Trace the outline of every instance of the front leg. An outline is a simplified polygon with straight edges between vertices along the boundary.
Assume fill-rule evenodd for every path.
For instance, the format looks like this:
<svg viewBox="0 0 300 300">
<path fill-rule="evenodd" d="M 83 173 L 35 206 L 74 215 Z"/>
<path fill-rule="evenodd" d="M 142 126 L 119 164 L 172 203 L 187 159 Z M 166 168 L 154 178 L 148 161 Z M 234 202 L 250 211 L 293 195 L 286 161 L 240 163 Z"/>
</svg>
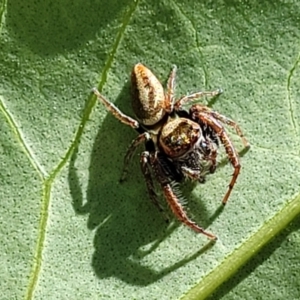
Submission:
<svg viewBox="0 0 300 300">
<path fill-rule="evenodd" d="M 224 206 L 227 202 L 230 195 L 235 184 L 240 171 L 241 166 L 239 160 L 239 156 L 228 135 L 223 126 L 214 117 L 209 114 L 201 112 L 201 109 L 198 108 L 198 105 L 194 105 L 191 109 L 192 119 L 198 120 L 212 129 L 216 134 L 219 138 L 224 147 L 230 162 L 234 168 L 234 172 L 231 180 L 229 184 L 228 189 L 222 201 L 222 203 Z"/>
<path fill-rule="evenodd" d="M 229 118 L 213 110 L 209 107 L 203 105 L 197 104 L 199 105 L 195 105 L 195 110 L 197 110 L 199 112 L 204 113 L 225 124 L 234 128 L 237 134 L 241 139 L 243 143 L 245 148 L 249 148 L 250 146 L 249 142 L 248 141 L 244 135 L 241 129 L 237 123 Z M 190 109 L 193 110 L 193 108 Z"/>
<path fill-rule="evenodd" d="M 188 217 L 183 207 L 178 198 L 173 191 L 171 185 L 169 184 L 163 184 L 162 187 L 164 194 L 168 204 L 175 216 L 176 216 L 178 220 L 198 233 L 204 234 L 205 235 L 210 239 L 216 242 L 217 238 L 214 234 L 213 234 L 206 231 L 201 227 L 199 226 L 193 221 Z"/>
<path fill-rule="evenodd" d="M 154 170 L 157 179 L 163 191 L 166 200 L 171 210 L 178 220 L 196 232 L 201 233 L 207 236 L 210 240 L 216 241 L 217 237 L 211 233 L 205 231 L 202 227 L 198 226 L 195 222 L 190 219 L 185 211 L 183 206 L 177 196 L 174 192 L 169 178 L 167 178 L 160 164 L 155 155 L 151 155 L 151 164 Z"/>
</svg>

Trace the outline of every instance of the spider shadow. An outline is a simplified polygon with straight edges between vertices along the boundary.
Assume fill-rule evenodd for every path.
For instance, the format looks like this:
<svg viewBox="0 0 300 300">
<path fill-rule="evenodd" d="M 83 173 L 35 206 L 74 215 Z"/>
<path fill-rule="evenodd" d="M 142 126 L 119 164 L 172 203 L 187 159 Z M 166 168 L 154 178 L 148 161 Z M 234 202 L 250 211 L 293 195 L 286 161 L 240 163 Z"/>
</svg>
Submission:
<svg viewBox="0 0 300 300">
<path fill-rule="evenodd" d="M 143 258 L 153 253 L 166 238 L 179 226 L 178 222 L 173 220 L 170 224 L 166 224 L 163 217 L 149 199 L 140 169 L 138 155 L 134 156 L 127 179 L 123 184 L 119 183 L 123 162 L 123 158 L 129 144 L 136 135 L 133 130 L 117 121 L 111 114 L 107 114 L 95 139 L 90 159 L 88 184 L 86 192 L 82 190 L 76 164 L 79 158 L 80 148 L 73 152 L 70 163 L 68 176 L 73 208 L 77 214 L 88 215 L 87 228 L 95 231 L 94 244 L 95 249 L 92 260 L 92 266 L 98 278 L 116 277 L 127 283 L 134 285 L 145 286 L 156 281 L 198 257 L 212 246 L 213 242 L 208 242 L 195 253 L 188 255 L 173 265 L 164 267 L 157 271 L 143 264 Z M 130 100 L 129 84 L 125 84 L 115 103 L 124 113 L 131 115 L 129 106 Z M 205 228 L 209 220 L 205 208 L 198 199 L 202 216 L 202 224 Z M 98 109 L 105 109 L 99 104 Z M 141 146 L 138 152 L 143 151 Z M 187 192 L 186 197 L 190 197 Z"/>
</svg>

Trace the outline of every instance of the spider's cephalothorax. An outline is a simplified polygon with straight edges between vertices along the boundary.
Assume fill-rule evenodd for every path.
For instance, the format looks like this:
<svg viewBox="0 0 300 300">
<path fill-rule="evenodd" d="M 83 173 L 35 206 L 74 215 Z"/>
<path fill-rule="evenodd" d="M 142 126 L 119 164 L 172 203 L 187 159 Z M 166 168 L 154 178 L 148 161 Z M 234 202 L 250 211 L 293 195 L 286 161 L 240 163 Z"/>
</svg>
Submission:
<svg viewBox="0 0 300 300">
<path fill-rule="evenodd" d="M 218 139 L 215 133 L 206 126 L 191 120 L 191 115 L 189 115 L 184 118 L 182 117 L 171 120 L 165 124 L 161 131 L 159 142 L 159 145 L 162 150 L 173 163 L 179 173 L 181 173 L 185 176 L 203 183 L 208 172 L 213 173 L 216 167 L 216 159 L 218 144 Z"/>
<path fill-rule="evenodd" d="M 216 236 L 206 231 L 191 220 L 187 215 L 172 187 L 174 181 L 178 182 L 185 177 L 204 183 L 206 173 L 212 173 L 216 170 L 219 141 L 223 144 L 230 162 L 235 169 L 227 191 L 221 203 L 226 204 L 240 171 L 239 156 L 224 128 L 223 123 L 233 127 L 241 138 L 245 147 L 249 147 L 248 141 L 244 137 L 239 127 L 235 122 L 203 105 L 195 104 L 187 111 L 182 109 L 183 105 L 203 96 L 215 96 L 220 94 L 221 90 L 209 92 L 197 92 L 175 100 L 174 91 L 176 67 L 174 66 L 168 79 L 166 92 L 160 82 L 150 70 L 140 63 L 134 66 L 131 77 L 132 85 L 132 107 L 137 119 L 136 120 L 124 114 L 110 102 L 102 96 L 96 88 L 92 90 L 98 98 L 117 119 L 137 130 L 139 134 L 132 142 L 125 156 L 122 180 L 126 175 L 128 165 L 137 146 L 144 142 L 145 150 L 141 155 L 141 167 L 150 197 L 160 211 L 162 208 L 157 198 L 152 177 L 154 175 L 162 189 L 167 202 L 175 216 L 182 222 L 197 232 L 204 234 L 212 240 L 216 240 Z"/>
</svg>

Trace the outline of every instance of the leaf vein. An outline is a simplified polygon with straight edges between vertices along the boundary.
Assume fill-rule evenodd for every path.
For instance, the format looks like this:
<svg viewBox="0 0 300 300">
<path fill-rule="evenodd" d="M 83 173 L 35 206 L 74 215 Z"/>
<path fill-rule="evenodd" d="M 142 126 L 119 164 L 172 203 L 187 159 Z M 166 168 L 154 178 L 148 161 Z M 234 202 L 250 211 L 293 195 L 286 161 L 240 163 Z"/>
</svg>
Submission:
<svg viewBox="0 0 300 300">
<path fill-rule="evenodd" d="M 78 145 L 86 124 L 97 101 L 96 97 L 94 95 L 90 95 L 86 105 L 84 109 L 83 116 L 78 128 L 75 134 L 75 137 L 69 148 L 59 164 L 57 165 L 51 173 L 50 178 L 54 179 L 64 166 L 70 157 L 74 150 Z M 114 44 L 106 62 L 104 68 L 100 77 L 100 82 L 98 86 L 100 92 L 103 88 L 104 84 L 106 83 L 108 71 L 110 70 L 113 61 L 116 53 L 130 20 L 136 9 L 140 0 L 134 0 L 133 2 L 134 4 L 128 11 L 123 20 L 122 25 L 118 33 Z"/>
<path fill-rule="evenodd" d="M 1 7 L 0 5 L 0 32 L 3 25 L 4 21 L 4 18 L 5 20 L 4 14 L 6 10 L 7 6 L 7 4 L 6 0 L 4 0 L 2 3 Z"/>
<path fill-rule="evenodd" d="M 295 133 L 295 136 L 299 137 L 299 129 L 297 123 L 295 119 L 294 109 L 292 101 L 291 92 L 291 81 L 295 71 L 298 66 L 300 59 L 300 52 L 294 64 L 289 72 L 287 80 L 287 90 L 288 100 L 289 110 L 291 118 L 293 129 Z"/>
<path fill-rule="evenodd" d="M 30 163 L 36 171 L 41 179 L 44 180 L 46 173 L 38 162 L 29 146 L 27 144 L 20 129 L 19 129 L 17 124 L 13 116 L 5 105 L 2 97 L 0 97 L 0 111 L 1 111 L 10 127 L 11 128 L 16 140 L 17 140 L 28 159 Z"/>
<path fill-rule="evenodd" d="M 65 155 L 55 168 L 51 172 L 45 182 L 44 180 L 43 191 L 42 210 L 38 230 L 38 236 L 36 245 L 36 249 L 34 257 L 34 260 L 25 300 L 31 300 L 34 294 L 41 268 L 42 262 L 42 257 L 46 235 L 46 229 L 47 225 L 51 191 L 52 185 L 55 179 L 58 174 L 66 164 L 71 155 L 78 145 L 86 124 L 96 103 L 96 97 L 90 95 L 84 110 L 82 119 L 75 134 L 74 139 L 67 151 Z M 100 79 L 99 90 L 101 90 L 106 82 L 107 74 L 111 66 L 117 50 L 131 18 L 136 9 L 139 2 L 134 0 L 132 6 L 125 15 L 111 52 L 108 57 Z"/>
<path fill-rule="evenodd" d="M 29 281 L 26 293 L 25 298 L 27 300 L 33 299 L 33 296 L 38 279 L 40 273 L 42 261 L 43 248 L 46 235 L 46 228 L 48 217 L 48 210 L 50 201 L 51 183 L 48 179 L 43 185 L 43 192 L 40 217 L 38 229 L 38 237 L 35 252 L 33 264 L 30 274 Z"/>
</svg>

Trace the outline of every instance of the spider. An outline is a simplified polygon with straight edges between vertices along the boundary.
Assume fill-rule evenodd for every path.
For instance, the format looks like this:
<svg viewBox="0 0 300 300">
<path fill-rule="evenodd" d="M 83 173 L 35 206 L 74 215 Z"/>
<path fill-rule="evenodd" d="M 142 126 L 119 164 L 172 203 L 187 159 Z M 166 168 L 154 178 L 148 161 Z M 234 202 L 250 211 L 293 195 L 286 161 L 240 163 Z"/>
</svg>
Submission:
<svg viewBox="0 0 300 300">
<path fill-rule="evenodd" d="M 179 182 L 185 177 L 195 181 L 204 182 L 206 173 L 212 173 L 216 170 L 219 141 L 223 144 L 230 162 L 235 169 L 227 191 L 222 201 L 225 206 L 241 169 L 239 156 L 224 128 L 222 123 L 233 127 L 242 140 L 244 146 L 248 148 L 249 144 L 237 123 L 204 105 L 198 104 L 192 104 L 188 112 L 182 107 L 203 96 L 216 96 L 223 92 L 219 89 L 211 92 L 203 91 L 180 97 L 177 101 L 174 96 L 175 79 L 177 67 L 173 66 L 168 79 L 166 91 L 153 73 L 142 64 L 138 63 L 133 68 L 131 76 L 132 100 L 132 106 L 136 119 L 131 118 L 120 111 L 114 104 L 109 101 L 94 87 L 93 92 L 112 114 L 121 122 L 137 130 L 139 134 L 132 142 L 124 158 L 124 165 L 121 180 L 125 179 L 129 163 L 136 149 L 141 143 L 145 143 L 145 148 L 140 157 L 141 168 L 150 198 L 160 211 L 163 211 L 156 195 L 152 174 L 155 176 L 163 192 L 165 198 L 171 210 L 178 220 L 195 231 L 203 234 L 213 241 L 218 240 L 215 235 L 205 230 L 189 218 L 174 189 L 174 182 Z"/>
</svg>

